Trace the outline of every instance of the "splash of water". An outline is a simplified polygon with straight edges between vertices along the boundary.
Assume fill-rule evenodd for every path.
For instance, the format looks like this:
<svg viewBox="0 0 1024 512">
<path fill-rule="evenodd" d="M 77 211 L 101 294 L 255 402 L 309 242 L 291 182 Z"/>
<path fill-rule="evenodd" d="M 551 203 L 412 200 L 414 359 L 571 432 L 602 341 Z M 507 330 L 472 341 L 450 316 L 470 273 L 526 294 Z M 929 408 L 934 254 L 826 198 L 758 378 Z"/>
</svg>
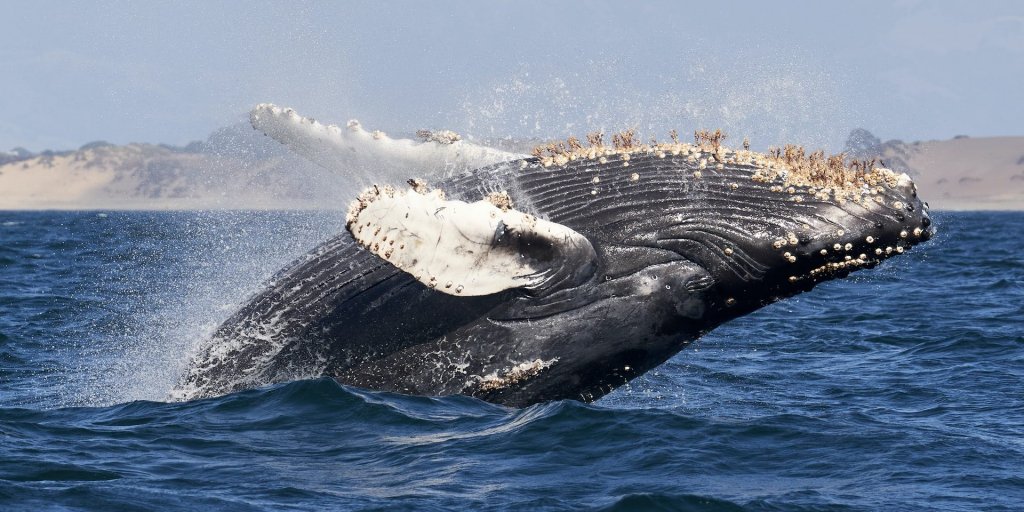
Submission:
<svg viewBox="0 0 1024 512">
<path fill-rule="evenodd" d="M 858 118 L 853 108 L 838 94 L 839 82 L 833 75 L 795 56 L 783 61 L 746 58 L 738 54 L 733 60 L 693 53 L 658 67 L 660 73 L 652 74 L 645 69 L 650 64 L 620 59 L 592 59 L 574 72 L 558 72 L 544 66 L 524 64 L 507 75 L 480 86 L 464 99 L 459 112 L 449 120 L 453 125 L 464 126 L 472 135 L 482 138 L 514 136 L 543 140 L 601 130 L 607 133 L 633 127 L 648 137 L 665 139 L 672 128 L 684 133 L 690 129 L 721 128 L 731 135 L 736 145 L 747 136 L 757 148 L 793 143 L 837 149 Z"/>
</svg>

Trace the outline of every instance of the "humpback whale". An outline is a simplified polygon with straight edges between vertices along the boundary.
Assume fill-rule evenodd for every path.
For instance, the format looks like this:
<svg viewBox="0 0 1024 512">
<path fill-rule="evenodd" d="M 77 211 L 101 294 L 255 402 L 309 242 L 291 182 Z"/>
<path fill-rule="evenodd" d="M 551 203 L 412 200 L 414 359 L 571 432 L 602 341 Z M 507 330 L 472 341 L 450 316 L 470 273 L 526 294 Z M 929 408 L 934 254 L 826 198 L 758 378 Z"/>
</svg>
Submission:
<svg viewBox="0 0 1024 512">
<path fill-rule="evenodd" d="M 935 229 L 910 177 L 875 165 L 788 146 L 763 153 L 725 147 L 722 132 L 695 132 L 694 141 L 640 142 L 631 130 L 612 135 L 609 145 L 601 133 L 540 147 L 529 156 L 473 144 L 449 132 L 422 132 L 420 141 L 392 138 L 351 121 L 346 127 L 328 126 L 272 105 L 259 105 L 250 114 L 253 126 L 327 169 L 343 172 L 353 153 L 393 169 L 397 174 L 351 198 L 345 229 L 284 269 L 218 328 L 192 360 L 172 395 L 178 399 L 192 399 L 297 379 L 327 376 L 347 385 L 417 395 L 463 394 L 515 408 L 558 398 L 593 401 L 660 364 L 718 325 L 825 282 L 874 266 L 930 238 Z"/>
</svg>

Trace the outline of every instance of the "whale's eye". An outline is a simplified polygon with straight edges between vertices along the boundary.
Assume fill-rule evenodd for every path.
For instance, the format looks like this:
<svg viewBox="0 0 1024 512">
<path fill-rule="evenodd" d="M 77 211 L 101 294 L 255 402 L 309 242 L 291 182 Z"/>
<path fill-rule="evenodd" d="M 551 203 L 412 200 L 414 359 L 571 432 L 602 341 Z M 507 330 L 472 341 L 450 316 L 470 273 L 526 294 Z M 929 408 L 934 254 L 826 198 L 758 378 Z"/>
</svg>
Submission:
<svg viewBox="0 0 1024 512">
<path fill-rule="evenodd" d="M 496 227 L 493 239 L 492 246 L 495 246 L 501 244 L 505 235 L 510 231 L 506 224 L 503 221 L 499 221 Z"/>
</svg>

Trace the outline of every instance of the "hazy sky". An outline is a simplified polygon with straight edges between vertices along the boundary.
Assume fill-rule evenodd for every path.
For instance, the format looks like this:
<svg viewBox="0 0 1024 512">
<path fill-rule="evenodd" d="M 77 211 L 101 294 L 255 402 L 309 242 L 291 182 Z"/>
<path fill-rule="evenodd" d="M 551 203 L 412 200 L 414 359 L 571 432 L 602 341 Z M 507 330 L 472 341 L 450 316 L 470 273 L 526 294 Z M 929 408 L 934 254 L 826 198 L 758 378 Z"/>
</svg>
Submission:
<svg viewBox="0 0 1024 512">
<path fill-rule="evenodd" d="M 851 128 L 866 127 L 881 137 L 911 140 L 970 136 L 1024 135 L 1024 1 L 768 2 L 472 2 L 90 2 L 0 0 L 0 148 L 67 149 L 90 141 L 183 143 L 240 120 L 254 103 L 269 102 L 296 107 L 301 113 L 335 123 L 358 117 L 367 127 L 405 133 L 421 128 L 449 128 L 475 136 L 502 135 L 560 137 L 597 128 L 612 130 L 630 126 L 661 137 L 670 128 L 723 127 L 737 139 L 748 134 L 758 147 L 790 141 L 839 148 Z"/>
</svg>

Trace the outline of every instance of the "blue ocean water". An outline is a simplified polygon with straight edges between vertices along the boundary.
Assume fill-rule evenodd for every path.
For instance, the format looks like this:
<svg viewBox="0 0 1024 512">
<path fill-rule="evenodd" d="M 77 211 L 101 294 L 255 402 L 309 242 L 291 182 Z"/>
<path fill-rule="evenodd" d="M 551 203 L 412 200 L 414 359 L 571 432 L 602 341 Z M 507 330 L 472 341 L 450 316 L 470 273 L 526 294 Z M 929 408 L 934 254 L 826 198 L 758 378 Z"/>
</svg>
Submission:
<svg viewBox="0 0 1024 512">
<path fill-rule="evenodd" d="M 109 212 L 0 212 L 0 510 L 452 510 L 532 510 L 555 509 L 659 510 L 1022 510 L 1024 499 L 1024 214 L 975 212 L 936 214 L 939 236 L 907 254 L 722 326 L 658 369 L 592 405 L 565 401 L 512 410 L 463 397 L 411 397 L 344 387 L 327 380 L 296 382 L 186 403 L 162 401 L 196 344 L 279 267 L 343 226 L 338 214 L 261 212 L 185 213 Z"/>
</svg>

